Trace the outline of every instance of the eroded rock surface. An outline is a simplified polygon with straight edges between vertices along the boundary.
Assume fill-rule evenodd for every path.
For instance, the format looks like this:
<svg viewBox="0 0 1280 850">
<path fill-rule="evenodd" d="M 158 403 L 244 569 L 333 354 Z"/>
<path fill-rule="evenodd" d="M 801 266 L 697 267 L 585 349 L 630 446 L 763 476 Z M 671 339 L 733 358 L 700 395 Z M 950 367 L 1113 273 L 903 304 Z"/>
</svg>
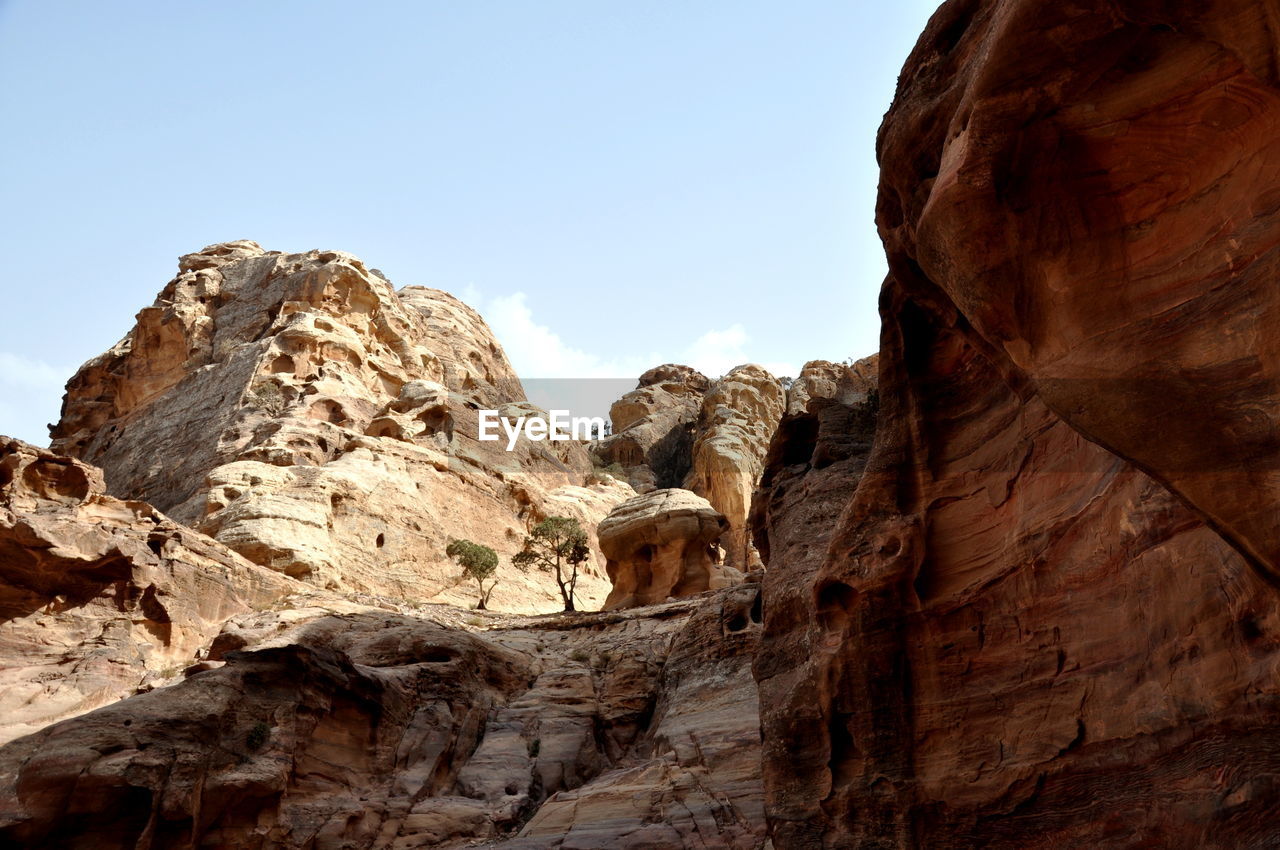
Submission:
<svg viewBox="0 0 1280 850">
<path fill-rule="evenodd" d="M 704 396 L 712 384 L 705 376 L 690 367 L 674 364 L 666 364 L 649 370 L 640 377 L 638 387 L 613 404 L 610 413 L 613 434 L 595 449 L 606 464 L 618 464 L 627 470 L 630 482 L 638 492 L 681 486 L 691 467 L 696 425 Z"/>
<path fill-rule="evenodd" d="M 233 621 L 214 644 L 206 669 L 181 682 L 62 723 L 0 749 L 0 839 L 21 845 L 74 845 L 91 839 L 97 847 L 463 847 L 518 833 L 498 846 L 528 848 L 758 848 L 764 842 L 754 690 L 748 672 L 760 622 L 756 585 L 748 585 L 627 614 L 582 614 L 529 619 L 470 616 L 439 605 L 420 618 L 373 610 L 336 616 L 320 609 L 246 615 Z"/>
<path fill-rule="evenodd" d="M 605 610 L 641 606 L 728 586 L 742 580 L 742 573 L 722 564 L 722 551 L 718 543 L 729 529 L 727 520 L 703 498 L 684 489 L 661 489 L 638 495 L 616 507 L 599 525 L 598 533 L 606 558 L 606 572 L 614 585 L 605 603 Z"/>
<path fill-rule="evenodd" d="M 464 537 L 491 546 L 502 556 L 502 577 L 492 604 L 510 610 L 554 610 L 559 598 L 544 573 L 521 573 L 506 566 L 530 523 L 552 515 L 571 515 L 590 528 L 632 490 L 607 478 L 585 486 L 592 465 L 582 443 L 521 441 L 508 453 L 503 442 L 478 441 L 478 409 L 496 409 L 518 415 L 533 411 L 503 352 L 478 314 L 447 293 L 417 286 L 398 291 L 350 254 L 332 251 L 285 254 L 264 251 L 252 241 L 215 245 L 180 259 L 180 272 L 117 347 L 83 366 L 71 381 L 53 446 L 103 467 L 111 493 L 147 501 L 265 566 L 330 590 L 466 603 L 471 594 L 443 553 L 450 539 Z M 579 605 L 595 608 L 609 590 L 598 553 L 579 582 Z"/>
<path fill-rule="evenodd" d="M 1274 127 L 1280 103 L 1270 8 L 1254 3 L 1052 3 L 1035 0 L 945 3 L 910 58 L 878 142 L 882 171 L 878 219 L 891 267 L 883 295 L 878 428 L 864 474 L 815 568 L 803 552 L 788 587 L 788 559 L 772 552 L 759 662 L 767 808 L 775 847 L 1061 848 L 1082 846 L 1236 848 L 1274 845 L 1280 718 L 1280 628 L 1273 571 L 1277 563 L 1275 412 L 1275 223 L 1270 213 L 1280 179 Z M 766 523 L 771 550 L 794 533 L 784 507 Z"/>
<path fill-rule="evenodd" d="M 765 454 L 785 407 L 785 393 L 776 378 L 759 366 L 748 364 L 736 367 L 716 382 L 703 399 L 697 425 L 697 438 L 692 451 L 692 466 L 684 486 L 707 499 L 728 520 L 728 529 L 722 540 L 728 566 L 744 572 L 762 567 L 761 560 L 753 545 L 747 520 L 752 498 L 763 468 Z"/>
<path fill-rule="evenodd" d="M 99 469 L 8 438 L 0 438 L 0 663 L 0 743 L 34 731 L 54 721 L 98 708 L 170 677 L 194 661 L 230 617 L 270 604 L 296 588 L 292 581 L 249 562 L 227 548 L 170 520 L 145 503 L 122 501 L 106 495 Z"/>
</svg>

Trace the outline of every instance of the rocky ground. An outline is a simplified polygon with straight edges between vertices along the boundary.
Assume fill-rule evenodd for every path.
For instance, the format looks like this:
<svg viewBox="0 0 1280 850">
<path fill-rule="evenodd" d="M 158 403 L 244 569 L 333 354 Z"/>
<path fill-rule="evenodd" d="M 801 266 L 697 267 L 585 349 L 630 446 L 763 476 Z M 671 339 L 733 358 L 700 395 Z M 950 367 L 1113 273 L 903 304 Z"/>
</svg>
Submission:
<svg viewBox="0 0 1280 850">
<path fill-rule="evenodd" d="M 0 453 L 0 588 L 4 602 L 0 647 L 4 654 L 0 766 L 0 844 L 26 847 L 461 847 L 497 841 L 511 847 L 759 847 L 764 835 L 757 701 L 750 670 L 762 617 L 756 581 L 624 611 L 526 616 L 327 591 L 256 565 L 203 534 L 178 525 L 146 504 L 107 496 L 98 469 L 10 440 Z"/>
</svg>

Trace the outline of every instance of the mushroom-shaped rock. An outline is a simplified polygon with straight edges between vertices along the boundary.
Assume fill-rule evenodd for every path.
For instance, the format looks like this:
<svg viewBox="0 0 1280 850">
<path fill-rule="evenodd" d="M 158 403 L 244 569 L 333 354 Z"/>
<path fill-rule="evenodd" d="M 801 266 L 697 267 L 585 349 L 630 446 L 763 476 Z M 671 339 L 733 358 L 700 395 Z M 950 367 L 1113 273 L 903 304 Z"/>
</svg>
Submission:
<svg viewBox="0 0 1280 850">
<path fill-rule="evenodd" d="M 606 558 L 606 570 L 613 586 L 604 606 L 606 610 L 654 604 L 673 597 L 683 597 L 736 584 L 743 578 L 737 570 L 722 566 L 718 540 L 728 527 L 728 521 L 705 499 L 684 489 L 659 489 L 636 496 L 618 505 L 598 526 L 599 541 Z"/>
</svg>

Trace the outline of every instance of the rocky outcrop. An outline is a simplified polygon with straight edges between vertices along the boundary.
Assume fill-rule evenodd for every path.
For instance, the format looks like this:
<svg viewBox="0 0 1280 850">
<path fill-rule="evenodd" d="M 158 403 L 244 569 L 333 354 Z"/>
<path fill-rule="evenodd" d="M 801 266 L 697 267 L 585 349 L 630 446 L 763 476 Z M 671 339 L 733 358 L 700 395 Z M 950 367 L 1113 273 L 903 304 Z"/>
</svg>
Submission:
<svg viewBox="0 0 1280 850">
<path fill-rule="evenodd" d="M 693 448 L 692 467 L 684 486 L 707 499 L 729 522 L 722 544 L 726 552 L 726 564 L 744 572 L 763 566 L 751 540 L 751 533 L 747 521 L 753 493 L 759 481 L 765 454 L 785 406 L 784 390 L 776 378 L 759 366 L 749 364 L 736 367 L 718 381 L 704 397 L 697 425 L 697 438 Z"/>
<path fill-rule="evenodd" d="M 6 438 L 0 438 L 0 679 L 0 743 L 36 730 L 54 721 L 84 713 L 170 678 L 194 661 L 230 617 L 268 605 L 299 587 L 284 577 L 257 566 L 202 535 L 177 525 L 147 504 L 106 497 L 100 471 L 84 463 Z"/>
<path fill-rule="evenodd" d="M 875 354 L 852 362 L 838 363 L 822 360 L 807 361 L 786 391 L 786 415 L 802 415 L 816 412 L 827 405 L 827 400 L 833 400 L 843 405 L 861 404 L 874 399 L 878 379 L 879 355 Z"/>
<path fill-rule="evenodd" d="M 502 557 L 502 576 L 492 604 L 510 610 L 554 610 L 559 598 L 544 574 L 518 572 L 507 565 L 530 524 L 551 515 L 571 515 L 590 528 L 632 490 L 607 478 L 587 482 L 592 466 L 582 443 L 521 441 L 508 453 L 505 442 L 478 441 L 478 409 L 497 409 L 520 416 L 533 410 L 504 354 L 478 314 L 446 293 L 415 286 L 398 291 L 349 253 L 316 251 L 291 255 L 264 251 L 252 241 L 216 245 L 180 259 L 180 272 L 117 347 L 83 366 L 69 384 L 62 419 L 54 433 L 54 447 L 103 467 L 110 490 L 123 498 L 144 499 L 265 566 L 327 589 L 466 604 L 471 595 L 444 553 L 449 540 L 464 537 L 493 547 Z M 594 608 L 609 590 L 598 553 L 579 582 L 579 605 Z"/>
<path fill-rule="evenodd" d="M 613 587 L 605 603 L 605 610 L 646 605 L 732 585 L 742 580 L 742 573 L 722 564 L 722 551 L 718 543 L 728 529 L 727 520 L 704 499 L 689 491 L 680 489 L 663 489 L 641 494 L 619 505 L 600 523 L 598 531 L 601 546 L 606 556 L 606 570 Z"/>
<path fill-rule="evenodd" d="M 1280 713 L 1274 465 L 1276 355 L 1265 324 L 1275 302 L 1272 200 L 1280 180 L 1271 129 L 1280 102 L 1270 10 L 1252 3 L 1153 4 L 979 0 L 944 4 L 909 60 L 877 145 L 883 169 L 877 218 L 888 252 L 876 441 L 855 495 L 840 516 L 816 567 L 795 572 L 773 551 L 759 661 L 766 798 L 775 847 L 1259 847 L 1276 843 L 1274 782 Z M 793 534 L 786 509 L 767 521 L 771 549 Z"/>
<path fill-rule="evenodd" d="M 762 576 L 774 623 L 804 621 L 812 615 L 812 587 L 842 513 L 854 495 L 873 444 L 878 403 L 875 371 L 878 355 L 847 365 L 818 360 L 806 363 L 788 391 L 786 412 L 769 446 L 759 487 L 753 497 L 750 523 L 756 549 L 772 568 Z M 786 675 L 785 661 L 780 667 L 776 659 L 802 657 L 807 651 L 804 632 L 776 629 L 769 634 L 769 652 L 757 659 L 761 678 Z"/>
<path fill-rule="evenodd" d="M 596 447 L 596 452 L 606 465 L 618 464 L 626 470 L 631 484 L 639 492 L 681 486 L 691 467 L 695 429 L 704 395 L 712 384 L 705 376 L 686 365 L 666 364 L 649 370 L 640 377 L 637 389 L 623 396 L 611 406 L 610 417 L 613 433 Z"/>
<path fill-rule="evenodd" d="M 370 610 L 337 616 L 318 609 L 246 615 L 233 621 L 214 644 L 205 667 L 183 681 L 54 726 L 0 749 L 0 841 L 21 846 L 71 846 L 91 839 L 99 847 L 173 846 L 302 847 L 475 847 L 490 841 L 517 848 L 757 848 L 764 843 L 754 691 L 748 670 L 760 623 L 756 586 L 745 585 L 708 599 L 679 601 L 644 611 L 528 619 L 493 616 L 468 626 L 454 609 L 437 605 L 423 618 Z"/>
</svg>

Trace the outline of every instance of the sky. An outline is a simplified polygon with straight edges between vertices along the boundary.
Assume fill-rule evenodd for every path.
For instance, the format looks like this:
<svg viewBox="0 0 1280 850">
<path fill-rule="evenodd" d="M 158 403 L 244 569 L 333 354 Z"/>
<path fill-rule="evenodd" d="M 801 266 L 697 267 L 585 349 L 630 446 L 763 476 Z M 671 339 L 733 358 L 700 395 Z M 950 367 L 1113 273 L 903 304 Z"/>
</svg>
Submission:
<svg viewBox="0 0 1280 850">
<path fill-rule="evenodd" d="M 633 379 L 653 364 L 684 361 L 714 377 L 746 361 L 792 376 L 806 360 L 863 357 L 878 348 L 876 298 L 886 267 L 874 225 L 875 135 L 906 57 L 937 3 L 932 0 L 710 0 L 639 3 L 616 0 L 417 0 L 413 2 L 0 0 L 0 250 L 0 304 L 0 433 L 47 445 L 46 423 L 57 421 L 63 385 L 80 364 L 112 346 L 175 273 L 177 256 L 223 240 L 252 239 L 270 250 L 338 249 L 353 252 L 399 285 L 426 285 L 454 292 L 484 314 L 523 379 Z"/>
</svg>

